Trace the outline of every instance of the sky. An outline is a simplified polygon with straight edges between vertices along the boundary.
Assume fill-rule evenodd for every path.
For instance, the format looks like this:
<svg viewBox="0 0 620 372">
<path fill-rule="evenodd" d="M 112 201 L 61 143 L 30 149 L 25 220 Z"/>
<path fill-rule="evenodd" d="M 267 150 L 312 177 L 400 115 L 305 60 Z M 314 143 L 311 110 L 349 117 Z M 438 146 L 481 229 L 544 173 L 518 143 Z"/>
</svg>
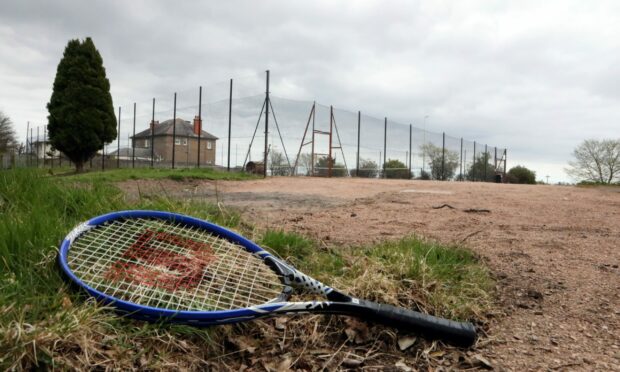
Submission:
<svg viewBox="0 0 620 372">
<path fill-rule="evenodd" d="M 91 1 L 69 0 L 47 1 L 3 0 L 0 15 L 0 109 L 13 120 L 19 139 L 25 138 L 27 122 L 44 125 L 56 68 L 69 39 L 92 37 L 102 56 L 115 106 L 123 106 L 126 118 L 134 101 L 146 112 L 152 97 L 163 97 L 160 104 L 171 101 L 173 92 L 180 92 L 183 108 L 194 103 L 198 85 L 205 86 L 205 101 L 226 99 L 229 78 L 235 79 L 235 97 L 264 93 L 264 70 L 271 70 L 270 90 L 273 96 L 305 102 L 315 101 L 354 113 L 360 110 L 367 116 L 397 122 L 426 130 L 508 149 L 508 167 L 521 164 L 537 172 L 537 178 L 554 182 L 570 180 L 564 171 L 573 150 L 584 139 L 620 138 L 620 1 L 340 1 L 336 0 L 314 1 Z M 274 99 L 274 109 L 285 117 L 291 113 Z M 307 115 L 307 104 L 296 105 L 303 122 Z M 294 136 L 302 137 L 303 125 Z M 379 138 L 376 152 L 382 149 Z M 373 120 L 378 127 L 383 120 Z"/>
</svg>

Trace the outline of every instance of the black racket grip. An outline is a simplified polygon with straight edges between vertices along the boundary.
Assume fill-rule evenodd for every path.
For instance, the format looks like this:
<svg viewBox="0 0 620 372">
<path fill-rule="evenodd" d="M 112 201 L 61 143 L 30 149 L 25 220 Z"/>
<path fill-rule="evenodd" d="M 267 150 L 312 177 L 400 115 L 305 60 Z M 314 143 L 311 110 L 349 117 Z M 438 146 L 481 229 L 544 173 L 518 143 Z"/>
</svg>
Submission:
<svg viewBox="0 0 620 372">
<path fill-rule="evenodd" d="M 458 322 L 414 311 L 385 304 L 380 304 L 369 301 L 360 300 L 360 305 L 365 306 L 372 311 L 372 318 L 370 320 L 399 329 L 407 329 L 419 333 L 426 338 L 434 339 L 438 339 L 461 346 L 470 346 L 476 341 L 476 331 L 474 325 L 468 322 Z"/>
</svg>

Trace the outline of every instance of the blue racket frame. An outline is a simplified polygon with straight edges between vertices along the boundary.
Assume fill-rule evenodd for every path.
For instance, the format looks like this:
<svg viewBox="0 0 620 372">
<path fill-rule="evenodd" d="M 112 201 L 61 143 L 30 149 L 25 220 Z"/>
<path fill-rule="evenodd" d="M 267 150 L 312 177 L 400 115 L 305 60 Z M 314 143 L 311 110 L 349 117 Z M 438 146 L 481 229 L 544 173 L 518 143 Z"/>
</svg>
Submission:
<svg viewBox="0 0 620 372">
<path fill-rule="evenodd" d="M 249 320 L 276 312 L 287 312 L 298 311 L 310 308 L 321 307 L 329 303 L 316 301 L 291 303 L 286 301 L 290 294 L 290 288 L 283 284 L 284 289 L 281 295 L 272 302 L 246 308 L 230 310 L 202 311 L 181 311 L 145 306 L 115 298 L 93 288 L 85 283 L 73 273 L 68 264 L 68 254 L 74 240 L 79 238 L 81 234 L 90 229 L 110 221 L 121 219 L 151 218 L 181 223 L 206 230 L 242 246 L 247 250 L 270 262 L 276 262 L 276 267 L 269 265 L 281 275 L 291 275 L 308 277 L 289 268 L 278 259 L 253 242 L 229 230 L 215 224 L 196 218 L 185 215 L 169 212 L 149 210 L 129 210 L 110 213 L 93 218 L 79 225 L 68 234 L 60 245 L 58 260 L 61 270 L 72 282 L 88 292 L 92 296 L 102 303 L 110 305 L 132 317 L 145 320 L 154 321 L 166 320 L 181 323 L 200 325 L 209 325 L 231 323 Z M 325 295 L 333 290 L 312 279 L 316 283 L 321 284 Z"/>
</svg>

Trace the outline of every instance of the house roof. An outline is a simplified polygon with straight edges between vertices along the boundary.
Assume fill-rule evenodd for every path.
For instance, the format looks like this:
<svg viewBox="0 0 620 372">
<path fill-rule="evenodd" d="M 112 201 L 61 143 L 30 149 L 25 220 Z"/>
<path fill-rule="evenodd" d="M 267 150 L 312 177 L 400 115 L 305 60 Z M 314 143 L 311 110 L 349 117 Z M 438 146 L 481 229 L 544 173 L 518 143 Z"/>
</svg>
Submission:
<svg viewBox="0 0 620 372">
<path fill-rule="evenodd" d="M 193 132 L 193 123 L 176 117 L 176 136 L 181 137 L 198 137 L 198 135 Z M 171 119 L 154 125 L 154 136 L 173 136 L 173 119 Z M 150 128 L 138 133 L 131 138 L 151 138 L 151 129 Z M 203 130 L 201 132 L 201 138 L 208 139 L 217 140 L 217 137 Z"/>
</svg>

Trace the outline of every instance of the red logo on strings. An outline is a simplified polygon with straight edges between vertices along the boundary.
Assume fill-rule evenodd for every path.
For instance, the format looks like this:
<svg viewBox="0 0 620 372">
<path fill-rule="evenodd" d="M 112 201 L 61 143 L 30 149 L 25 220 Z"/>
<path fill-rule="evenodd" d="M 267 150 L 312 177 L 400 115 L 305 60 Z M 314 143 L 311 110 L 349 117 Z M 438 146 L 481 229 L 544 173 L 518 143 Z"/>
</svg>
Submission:
<svg viewBox="0 0 620 372">
<path fill-rule="evenodd" d="M 203 278 L 205 268 L 216 259 L 212 247 L 208 244 L 165 232 L 157 232 L 146 229 L 137 239 L 110 268 L 105 277 L 110 280 L 130 282 L 163 289 L 173 292 L 182 289 L 195 289 Z M 165 245 L 183 248 L 183 253 L 172 251 Z"/>
</svg>

